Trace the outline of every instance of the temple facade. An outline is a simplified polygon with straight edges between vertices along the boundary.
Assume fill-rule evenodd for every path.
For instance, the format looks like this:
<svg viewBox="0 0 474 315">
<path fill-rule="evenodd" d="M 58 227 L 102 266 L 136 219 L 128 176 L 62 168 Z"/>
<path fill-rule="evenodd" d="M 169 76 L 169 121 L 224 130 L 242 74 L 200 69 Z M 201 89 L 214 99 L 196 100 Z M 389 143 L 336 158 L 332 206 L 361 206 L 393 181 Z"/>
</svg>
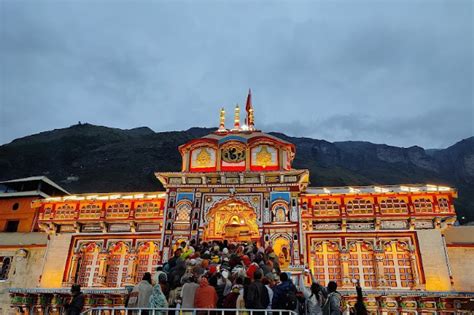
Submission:
<svg viewBox="0 0 474 315">
<path fill-rule="evenodd" d="M 209 135 L 191 141 L 178 148 L 182 158 L 182 170 L 178 172 L 157 172 L 156 176 L 166 190 L 157 192 L 97 193 L 46 198 L 34 201 L 32 207 L 38 215 L 39 228 L 49 236 L 39 279 L 10 290 L 13 309 L 34 312 L 59 313 L 61 302 L 71 284 L 78 283 L 84 288 L 89 306 L 123 305 L 127 286 L 136 284 L 145 271 L 154 273 L 158 264 L 167 260 L 174 247 L 182 241 L 201 241 L 224 240 L 239 242 L 255 242 L 261 246 L 272 246 L 279 259 L 282 269 L 291 272 L 295 282 L 308 281 L 303 274 L 304 268 L 311 268 L 320 283 L 325 285 L 331 280 L 336 281 L 348 304 L 355 303 L 354 279 L 358 279 L 367 294 L 366 303 L 371 312 L 389 314 L 429 314 L 467 312 L 469 299 L 474 296 L 474 274 L 464 263 L 474 258 L 474 229 L 465 229 L 463 234 L 454 225 L 456 217 L 453 201 L 458 195 L 454 188 L 426 184 L 409 185 L 348 187 L 309 187 L 309 170 L 292 168 L 296 150 L 293 144 L 256 129 L 250 93 L 247 101 L 245 123 L 241 124 L 240 109 L 236 108 L 231 129 L 225 127 L 225 112 L 221 109 L 220 128 Z"/>
</svg>

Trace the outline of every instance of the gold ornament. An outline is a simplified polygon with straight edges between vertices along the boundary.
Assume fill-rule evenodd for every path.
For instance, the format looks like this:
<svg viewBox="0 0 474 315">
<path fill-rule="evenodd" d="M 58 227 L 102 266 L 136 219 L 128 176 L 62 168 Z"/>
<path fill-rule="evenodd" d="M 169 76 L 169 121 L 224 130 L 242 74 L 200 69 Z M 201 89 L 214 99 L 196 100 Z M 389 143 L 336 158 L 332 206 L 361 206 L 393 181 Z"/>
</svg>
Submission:
<svg viewBox="0 0 474 315">
<path fill-rule="evenodd" d="M 256 159 L 257 165 L 261 166 L 264 168 L 267 166 L 272 164 L 272 154 L 268 151 L 267 146 L 263 145 L 261 148 L 261 149 L 256 155 Z"/>
<path fill-rule="evenodd" d="M 208 152 L 206 148 L 201 148 L 199 153 L 197 155 L 196 160 L 197 166 L 202 167 L 206 167 L 210 165 L 211 163 L 211 156 L 209 152 Z"/>
</svg>

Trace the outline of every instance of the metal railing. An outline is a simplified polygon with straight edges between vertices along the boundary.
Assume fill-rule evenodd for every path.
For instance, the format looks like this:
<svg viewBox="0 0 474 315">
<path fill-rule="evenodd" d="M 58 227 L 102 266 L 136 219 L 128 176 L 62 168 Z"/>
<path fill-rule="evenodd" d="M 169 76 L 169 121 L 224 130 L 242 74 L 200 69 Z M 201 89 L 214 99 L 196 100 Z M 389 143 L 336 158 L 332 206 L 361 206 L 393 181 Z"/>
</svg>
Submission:
<svg viewBox="0 0 474 315">
<path fill-rule="evenodd" d="M 83 315 L 166 315 L 164 314 L 173 315 L 298 315 L 298 312 L 287 310 L 265 309 L 222 309 L 212 308 L 214 309 L 202 308 L 197 309 L 195 308 L 139 308 L 117 307 L 93 307 L 81 313 Z"/>
</svg>

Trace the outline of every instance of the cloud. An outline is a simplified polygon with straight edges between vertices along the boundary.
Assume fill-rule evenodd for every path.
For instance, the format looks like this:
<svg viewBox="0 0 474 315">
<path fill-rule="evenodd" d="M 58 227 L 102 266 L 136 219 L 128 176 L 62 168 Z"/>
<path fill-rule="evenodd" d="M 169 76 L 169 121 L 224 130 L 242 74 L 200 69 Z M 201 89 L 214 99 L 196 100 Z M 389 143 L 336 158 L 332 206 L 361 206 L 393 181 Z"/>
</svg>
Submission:
<svg viewBox="0 0 474 315">
<path fill-rule="evenodd" d="M 443 1 L 357 1 L 280 2 L 271 4 L 264 2 L 146 2 L 97 2 L 3 1 L 0 6 L 0 144 L 39 131 L 68 126 L 79 120 L 114 127 L 129 128 L 146 125 L 155 130 L 182 130 L 194 126 L 217 126 L 219 108 L 224 106 L 230 114 L 235 103 L 244 104 L 247 87 L 253 89 L 257 124 L 262 129 L 337 140 L 364 140 L 408 146 L 417 144 L 426 147 L 445 146 L 473 134 L 473 57 L 472 2 L 461 0 L 455 3 Z"/>
</svg>

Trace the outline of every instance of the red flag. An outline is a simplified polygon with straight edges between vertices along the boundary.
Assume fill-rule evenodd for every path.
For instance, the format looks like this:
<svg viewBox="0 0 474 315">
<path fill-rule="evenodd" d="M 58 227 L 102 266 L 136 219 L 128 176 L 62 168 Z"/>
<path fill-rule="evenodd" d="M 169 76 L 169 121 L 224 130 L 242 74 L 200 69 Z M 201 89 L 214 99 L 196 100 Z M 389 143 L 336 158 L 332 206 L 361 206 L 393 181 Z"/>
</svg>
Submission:
<svg viewBox="0 0 474 315">
<path fill-rule="evenodd" d="M 249 89 L 246 105 L 245 110 L 246 108 L 247 116 L 249 111 L 252 107 L 251 94 L 251 90 Z"/>
</svg>

